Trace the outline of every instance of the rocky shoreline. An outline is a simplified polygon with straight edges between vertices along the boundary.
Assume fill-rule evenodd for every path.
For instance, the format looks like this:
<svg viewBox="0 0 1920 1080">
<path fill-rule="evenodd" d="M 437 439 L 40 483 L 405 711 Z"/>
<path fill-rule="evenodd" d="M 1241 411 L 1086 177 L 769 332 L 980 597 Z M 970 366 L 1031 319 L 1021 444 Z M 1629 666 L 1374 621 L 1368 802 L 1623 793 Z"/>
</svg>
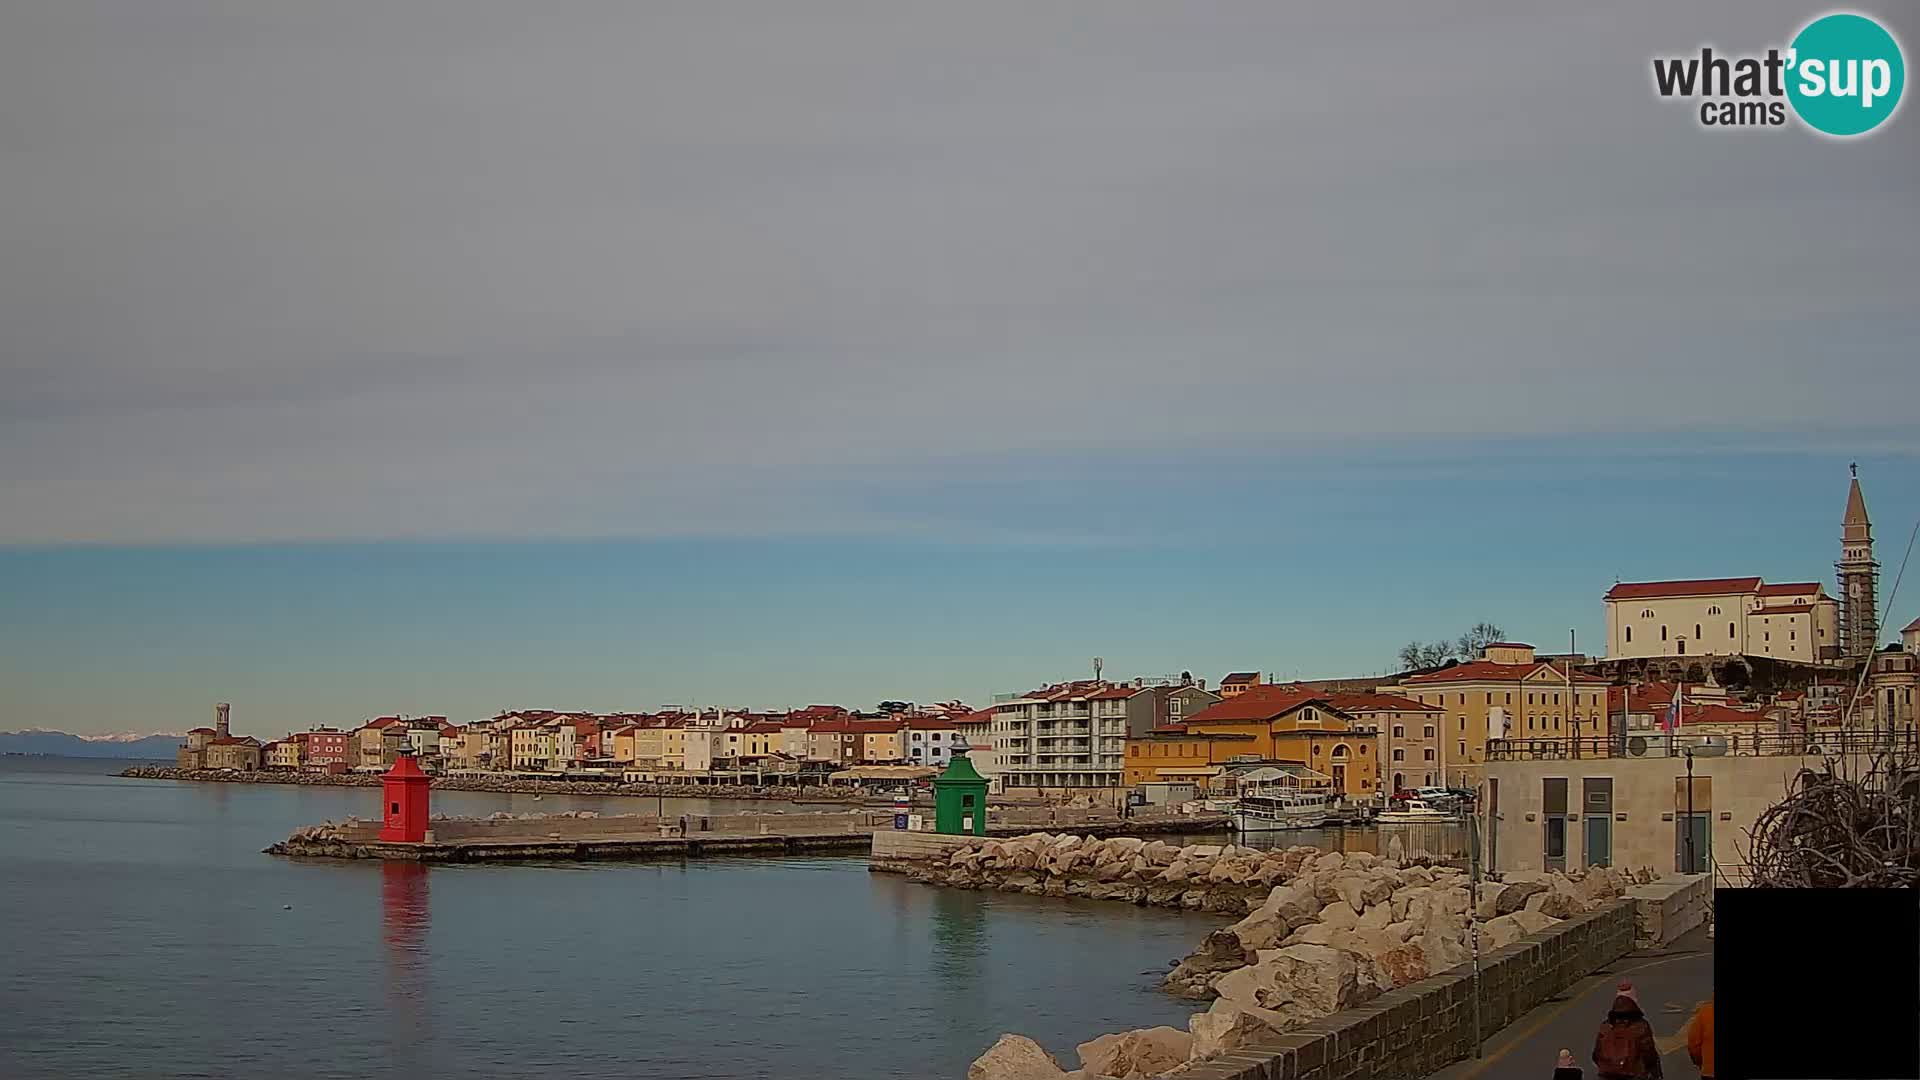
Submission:
<svg viewBox="0 0 1920 1080">
<path fill-rule="evenodd" d="M 1166 991 L 1213 1004 L 1190 1018 L 1187 1029 L 1161 1027 L 1101 1036 L 1079 1045 L 1080 1068 L 1069 1073 L 1038 1044 L 1023 1036 L 1006 1034 L 968 1069 L 968 1080 L 1056 1080 L 1101 1077 L 1129 1080 L 1176 1075 L 1188 1067 L 1352 1007 L 1470 961 L 1474 932 L 1484 954 L 1617 900 L 1633 885 L 1657 879 L 1653 872 L 1596 868 L 1572 873 L 1511 873 L 1472 889 L 1465 870 L 1420 859 L 1401 861 L 1300 847 L 1275 852 L 1214 845 L 1179 846 L 1127 836 L 1109 839 L 1037 833 L 1007 840 L 985 840 L 932 859 L 909 878 L 955 887 L 1122 900 L 1140 904 L 1245 915 L 1239 922 L 1210 934 L 1162 979 Z"/>
<path fill-rule="evenodd" d="M 880 803 L 862 793 L 822 786 L 685 785 L 479 777 L 438 777 L 432 779 L 432 789 L 505 794 L 536 794 L 762 800 L 803 803 L 810 802 L 851 805 Z M 346 774 L 336 775 L 263 770 L 244 772 L 225 770 L 185 770 L 173 767 L 135 766 L 119 772 L 122 777 L 181 781 L 359 787 L 379 787 L 382 778 L 377 774 Z"/>
</svg>

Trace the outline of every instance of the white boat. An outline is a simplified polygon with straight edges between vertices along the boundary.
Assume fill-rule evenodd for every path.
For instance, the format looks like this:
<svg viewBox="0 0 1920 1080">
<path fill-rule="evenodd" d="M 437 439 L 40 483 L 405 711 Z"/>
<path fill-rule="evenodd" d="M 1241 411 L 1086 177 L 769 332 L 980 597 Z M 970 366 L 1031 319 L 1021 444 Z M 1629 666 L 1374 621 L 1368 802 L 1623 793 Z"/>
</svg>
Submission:
<svg viewBox="0 0 1920 1080">
<path fill-rule="evenodd" d="M 1458 814 L 1420 799 L 1409 799 L 1400 808 L 1380 811 L 1373 820 L 1379 824 L 1402 824 L 1436 822 L 1452 822 L 1458 820 Z"/>
<path fill-rule="evenodd" d="M 1230 813 L 1231 826 L 1238 832 L 1260 832 L 1319 827 L 1324 824 L 1334 809 L 1332 799 L 1327 793 L 1295 790 L 1282 790 L 1243 795 L 1234 805 Z"/>
</svg>

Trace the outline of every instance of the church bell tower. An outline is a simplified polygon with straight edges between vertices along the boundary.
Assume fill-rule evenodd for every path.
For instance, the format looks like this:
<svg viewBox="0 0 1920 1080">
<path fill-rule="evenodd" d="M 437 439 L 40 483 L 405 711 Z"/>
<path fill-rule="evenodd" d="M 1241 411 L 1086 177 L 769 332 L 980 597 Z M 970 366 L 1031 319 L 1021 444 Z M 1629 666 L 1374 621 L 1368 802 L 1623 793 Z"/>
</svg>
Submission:
<svg viewBox="0 0 1920 1080">
<path fill-rule="evenodd" d="M 1849 466 L 1852 476 L 1843 520 L 1842 555 L 1836 566 L 1840 599 L 1839 624 L 1839 645 L 1842 658 L 1857 659 L 1870 657 L 1878 643 L 1877 602 L 1877 581 L 1879 565 L 1874 559 L 1872 529 L 1857 476 L 1857 464 Z"/>
</svg>

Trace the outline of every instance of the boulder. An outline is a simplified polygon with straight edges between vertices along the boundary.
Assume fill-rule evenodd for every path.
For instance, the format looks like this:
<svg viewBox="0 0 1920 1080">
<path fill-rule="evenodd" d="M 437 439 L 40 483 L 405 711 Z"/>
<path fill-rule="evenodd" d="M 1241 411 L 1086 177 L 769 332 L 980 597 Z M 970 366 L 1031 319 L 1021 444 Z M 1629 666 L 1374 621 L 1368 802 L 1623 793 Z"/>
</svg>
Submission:
<svg viewBox="0 0 1920 1080">
<path fill-rule="evenodd" d="M 1560 918 L 1552 916 L 1544 912 L 1523 910 L 1511 916 L 1521 927 L 1525 935 L 1535 934 L 1562 921 Z"/>
<path fill-rule="evenodd" d="M 1556 919 L 1570 918 L 1585 911 L 1587 904 L 1579 885 L 1565 879 L 1557 879 L 1548 891 L 1529 899 L 1526 910 L 1534 910 L 1543 915 Z M 1541 899 L 1541 903 L 1536 907 L 1532 904 L 1533 899 Z"/>
<path fill-rule="evenodd" d="M 1498 914 L 1497 905 L 1507 886 L 1497 882 L 1483 882 L 1477 888 L 1474 894 L 1473 911 L 1476 919 L 1485 920 L 1493 918 Z"/>
<path fill-rule="evenodd" d="M 1466 942 L 1467 919 L 1462 915 L 1435 908 L 1429 910 L 1426 923 L 1416 927 L 1408 943 L 1418 944 L 1426 960 L 1430 974 L 1439 974 L 1470 960 L 1471 952 Z"/>
<path fill-rule="evenodd" d="M 1373 960 L 1390 988 L 1399 988 L 1428 977 L 1430 973 L 1425 952 L 1420 945 L 1409 942 L 1397 945 L 1374 955 Z"/>
<path fill-rule="evenodd" d="M 1381 931 L 1394 921 L 1392 906 L 1386 903 L 1377 903 L 1370 906 L 1357 919 L 1354 929 L 1365 931 Z"/>
<path fill-rule="evenodd" d="M 969 1065 L 966 1080 L 1059 1080 L 1067 1074 L 1046 1051 L 1031 1039 L 1020 1035 L 1004 1034 L 991 1048 Z"/>
<path fill-rule="evenodd" d="M 1291 932 L 1291 927 L 1286 919 L 1262 906 L 1229 928 L 1244 949 L 1253 950 L 1274 947 Z"/>
<path fill-rule="evenodd" d="M 1234 1050 L 1276 1034 L 1276 1030 L 1256 1015 L 1223 1000 L 1216 1000 L 1208 1011 L 1191 1015 L 1188 1025 L 1193 1038 L 1191 1056 L 1196 1059 L 1203 1059 Z"/>
<path fill-rule="evenodd" d="M 1534 895 L 1549 890 L 1549 886 L 1543 881 L 1527 881 L 1515 883 L 1508 883 L 1495 900 L 1494 913 L 1496 917 L 1511 914 L 1524 908 L 1527 900 Z"/>
<path fill-rule="evenodd" d="M 1413 935 L 1416 925 L 1412 920 L 1393 922 L 1387 926 L 1382 933 L 1393 940 L 1403 943 L 1408 941 Z"/>
<path fill-rule="evenodd" d="M 1320 911 L 1317 921 L 1332 927 L 1350 929 L 1358 923 L 1358 912 L 1349 904 L 1342 901 L 1329 904 Z"/>
<path fill-rule="evenodd" d="M 1289 928 L 1296 928 L 1317 918 L 1322 907 L 1311 888 L 1297 883 L 1275 887 L 1269 894 L 1261 909 L 1286 922 Z"/>
<path fill-rule="evenodd" d="M 1190 1058 L 1196 1038 L 1192 1033 L 1166 1026 L 1101 1036 L 1077 1047 L 1082 1067 L 1088 1074 L 1118 1080 L 1135 1080 L 1155 1076 L 1184 1064 Z"/>
<path fill-rule="evenodd" d="M 1344 856 L 1338 852 L 1327 852 L 1314 859 L 1311 864 L 1314 871 L 1335 871 L 1341 869 L 1344 864 Z"/>
<path fill-rule="evenodd" d="M 1409 920 L 1422 921 L 1434 892 L 1430 886 L 1418 885 L 1403 888 L 1395 892 L 1389 899 L 1389 910 L 1393 921 Z"/>
<path fill-rule="evenodd" d="M 1247 965 L 1253 961 L 1255 953 L 1244 946 L 1238 935 L 1230 928 L 1211 932 L 1197 948 L 1164 976 L 1161 985 L 1164 990 L 1187 998 L 1204 999 L 1213 996 L 1215 982 L 1224 973 Z"/>
<path fill-rule="evenodd" d="M 1526 931 L 1514 914 L 1506 914 L 1488 921 L 1480 928 L 1482 947 L 1488 951 L 1500 949 L 1524 936 Z"/>
<path fill-rule="evenodd" d="M 1190 865 L 1183 859 L 1169 865 L 1154 877 L 1154 881 L 1169 884 L 1178 884 L 1186 882 L 1190 875 Z"/>
<path fill-rule="evenodd" d="M 1139 853 L 1146 845 L 1146 841 L 1138 837 L 1114 837 L 1103 842 L 1104 848 L 1117 854 L 1133 855 Z"/>
<path fill-rule="evenodd" d="M 1276 1028 L 1283 1029 L 1360 1004 L 1379 992 L 1370 972 L 1363 981 L 1359 954 L 1319 944 L 1297 944 L 1261 953 L 1259 963 L 1225 974 L 1214 986 L 1220 998 Z"/>
</svg>

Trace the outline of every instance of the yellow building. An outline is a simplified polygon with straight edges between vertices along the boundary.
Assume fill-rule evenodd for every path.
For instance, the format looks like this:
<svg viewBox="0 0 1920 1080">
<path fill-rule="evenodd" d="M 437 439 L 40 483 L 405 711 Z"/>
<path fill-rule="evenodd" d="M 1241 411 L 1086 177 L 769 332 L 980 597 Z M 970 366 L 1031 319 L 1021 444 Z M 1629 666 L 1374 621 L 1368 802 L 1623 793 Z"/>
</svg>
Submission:
<svg viewBox="0 0 1920 1080">
<path fill-rule="evenodd" d="M 254 771 L 259 769 L 261 764 L 261 744 L 252 737 L 230 737 L 217 737 L 210 741 L 206 749 L 206 767 L 210 769 L 229 769 L 241 771 Z"/>
<path fill-rule="evenodd" d="M 1537 660 L 1531 645 L 1499 643 L 1488 646 L 1480 659 L 1428 674 L 1408 677 L 1396 686 L 1380 688 L 1442 710 L 1438 769 L 1444 778 L 1454 769 L 1484 763 L 1486 742 L 1495 727 L 1510 739 L 1601 739 L 1607 735 L 1607 681 Z"/>
<path fill-rule="evenodd" d="M 1353 716 L 1333 706 L 1327 693 L 1298 687 L 1258 685 L 1191 715 L 1184 722 L 1162 726 L 1128 742 L 1123 781 L 1129 787 L 1152 782 L 1193 782 L 1206 789 L 1236 760 L 1298 763 L 1331 778 L 1333 793 L 1354 798 L 1370 798 L 1379 793 L 1379 765 L 1375 736 L 1355 730 Z"/>
<path fill-rule="evenodd" d="M 901 738 L 901 728 L 898 721 L 855 721 L 853 726 L 862 736 L 861 761 L 868 763 L 886 763 L 903 761 L 906 755 Z"/>
<path fill-rule="evenodd" d="M 668 770 L 683 770 L 685 766 L 685 743 L 684 720 L 661 721 L 661 726 L 642 725 L 636 728 L 633 737 L 634 741 L 633 760 L 636 765 Z"/>
<path fill-rule="evenodd" d="M 300 769 L 303 763 L 303 744 L 298 738 L 287 738 L 267 744 L 263 749 L 266 767 L 291 771 Z"/>
</svg>

